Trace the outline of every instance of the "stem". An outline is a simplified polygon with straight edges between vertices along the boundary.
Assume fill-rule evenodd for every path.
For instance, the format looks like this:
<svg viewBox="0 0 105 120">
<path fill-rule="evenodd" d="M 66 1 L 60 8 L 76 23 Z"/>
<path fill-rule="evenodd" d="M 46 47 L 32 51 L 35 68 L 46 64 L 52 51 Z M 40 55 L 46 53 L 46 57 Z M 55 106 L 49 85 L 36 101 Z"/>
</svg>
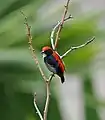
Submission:
<svg viewBox="0 0 105 120">
<path fill-rule="evenodd" d="M 84 47 L 93 41 L 94 41 L 95 37 L 92 37 L 92 38 L 83 44 L 75 47 L 72 47 L 64 53 L 61 57 L 62 60 L 64 58 L 64 56 L 65 58 L 68 53 L 73 51 L 74 50 Z"/>
<path fill-rule="evenodd" d="M 56 30 L 61 24 L 62 23 L 58 21 L 58 22 L 53 29 L 51 33 L 50 40 L 51 38 L 51 43 L 53 50 L 55 50 L 54 39 L 53 40 L 54 34 Z M 66 21 L 71 18 L 73 18 L 70 14 L 68 17 L 63 20 Z"/>
<path fill-rule="evenodd" d="M 36 110 L 38 115 L 39 115 L 40 119 L 40 120 L 44 120 L 43 119 L 41 112 L 40 112 L 36 102 L 36 94 L 35 92 L 34 99 L 34 106 Z"/>
<path fill-rule="evenodd" d="M 53 50 L 55 50 L 54 39 L 53 39 L 55 31 L 61 23 L 58 21 L 57 25 L 54 27 L 51 33 L 50 40 L 51 38 L 51 43 Z"/>
<path fill-rule="evenodd" d="M 21 14 L 25 17 L 25 23 L 27 30 L 27 34 L 28 38 L 29 48 L 32 54 L 32 56 L 40 72 L 42 77 L 43 77 L 43 78 L 46 83 L 47 79 L 46 76 L 45 76 L 43 71 L 40 65 L 36 55 L 35 50 L 33 47 L 32 42 L 32 37 L 30 29 L 30 26 L 28 25 L 27 18 L 23 12 L 21 10 Z"/>
<path fill-rule="evenodd" d="M 50 99 L 50 85 L 51 81 L 54 76 L 54 74 L 52 74 L 49 78 L 48 82 L 47 80 L 46 83 L 46 92 L 47 96 L 44 110 L 44 119 L 42 120 L 47 120 L 48 110 Z"/>
<path fill-rule="evenodd" d="M 62 17 L 61 24 L 59 26 L 58 30 L 55 41 L 55 50 L 57 48 L 59 37 L 62 27 L 64 23 L 65 18 L 68 10 L 68 7 L 70 0 L 67 0 L 67 2 L 65 6 L 64 13 Z"/>
</svg>

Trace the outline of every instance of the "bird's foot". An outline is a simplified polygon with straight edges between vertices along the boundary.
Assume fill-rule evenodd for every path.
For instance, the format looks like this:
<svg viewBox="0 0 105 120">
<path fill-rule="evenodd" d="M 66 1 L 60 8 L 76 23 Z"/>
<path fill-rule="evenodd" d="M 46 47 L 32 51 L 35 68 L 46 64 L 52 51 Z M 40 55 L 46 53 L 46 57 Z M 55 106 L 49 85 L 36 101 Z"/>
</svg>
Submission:
<svg viewBox="0 0 105 120">
<path fill-rule="evenodd" d="M 51 74 L 50 75 L 50 76 L 55 77 L 55 74 L 53 73 Z"/>
</svg>

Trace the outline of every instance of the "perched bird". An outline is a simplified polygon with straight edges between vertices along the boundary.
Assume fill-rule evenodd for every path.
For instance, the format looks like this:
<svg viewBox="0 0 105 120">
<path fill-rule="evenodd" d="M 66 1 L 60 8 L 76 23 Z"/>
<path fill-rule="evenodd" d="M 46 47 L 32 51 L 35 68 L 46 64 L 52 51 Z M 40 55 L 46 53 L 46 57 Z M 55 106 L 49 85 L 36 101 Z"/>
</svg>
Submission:
<svg viewBox="0 0 105 120">
<path fill-rule="evenodd" d="M 65 80 L 64 77 L 64 75 L 65 67 L 63 62 L 58 53 L 51 48 L 52 47 L 46 46 L 42 48 L 42 52 L 41 52 L 43 56 L 44 60 L 44 61 L 46 65 L 49 70 L 49 71 L 53 72 L 53 73 L 58 75 L 61 79 L 62 84 Z"/>
</svg>

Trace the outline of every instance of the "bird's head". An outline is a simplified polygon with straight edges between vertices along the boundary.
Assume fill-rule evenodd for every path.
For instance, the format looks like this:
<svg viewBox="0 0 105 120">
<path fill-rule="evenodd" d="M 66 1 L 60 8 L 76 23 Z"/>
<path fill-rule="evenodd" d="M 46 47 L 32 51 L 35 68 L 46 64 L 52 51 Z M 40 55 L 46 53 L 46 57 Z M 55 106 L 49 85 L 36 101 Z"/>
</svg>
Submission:
<svg viewBox="0 0 105 120">
<path fill-rule="evenodd" d="M 53 49 L 51 47 L 47 46 L 46 46 L 42 48 L 42 52 L 41 52 L 43 56 L 44 57 L 49 56 L 53 54 Z"/>
</svg>

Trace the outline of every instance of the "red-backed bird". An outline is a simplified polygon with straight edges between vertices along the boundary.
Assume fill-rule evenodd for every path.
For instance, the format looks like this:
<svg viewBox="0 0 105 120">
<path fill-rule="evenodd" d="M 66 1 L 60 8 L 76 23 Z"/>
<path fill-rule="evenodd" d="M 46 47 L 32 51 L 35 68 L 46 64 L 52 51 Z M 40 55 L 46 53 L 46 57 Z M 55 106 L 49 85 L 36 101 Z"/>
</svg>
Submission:
<svg viewBox="0 0 105 120">
<path fill-rule="evenodd" d="M 42 52 L 41 52 L 43 56 L 44 60 L 45 63 L 48 69 L 55 74 L 57 74 L 61 79 L 62 84 L 65 80 L 64 77 L 64 75 L 65 67 L 63 62 L 61 58 L 60 59 L 60 55 L 50 47 L 48 46 L 46 46 L 42 48 Z"/>
</svg>

